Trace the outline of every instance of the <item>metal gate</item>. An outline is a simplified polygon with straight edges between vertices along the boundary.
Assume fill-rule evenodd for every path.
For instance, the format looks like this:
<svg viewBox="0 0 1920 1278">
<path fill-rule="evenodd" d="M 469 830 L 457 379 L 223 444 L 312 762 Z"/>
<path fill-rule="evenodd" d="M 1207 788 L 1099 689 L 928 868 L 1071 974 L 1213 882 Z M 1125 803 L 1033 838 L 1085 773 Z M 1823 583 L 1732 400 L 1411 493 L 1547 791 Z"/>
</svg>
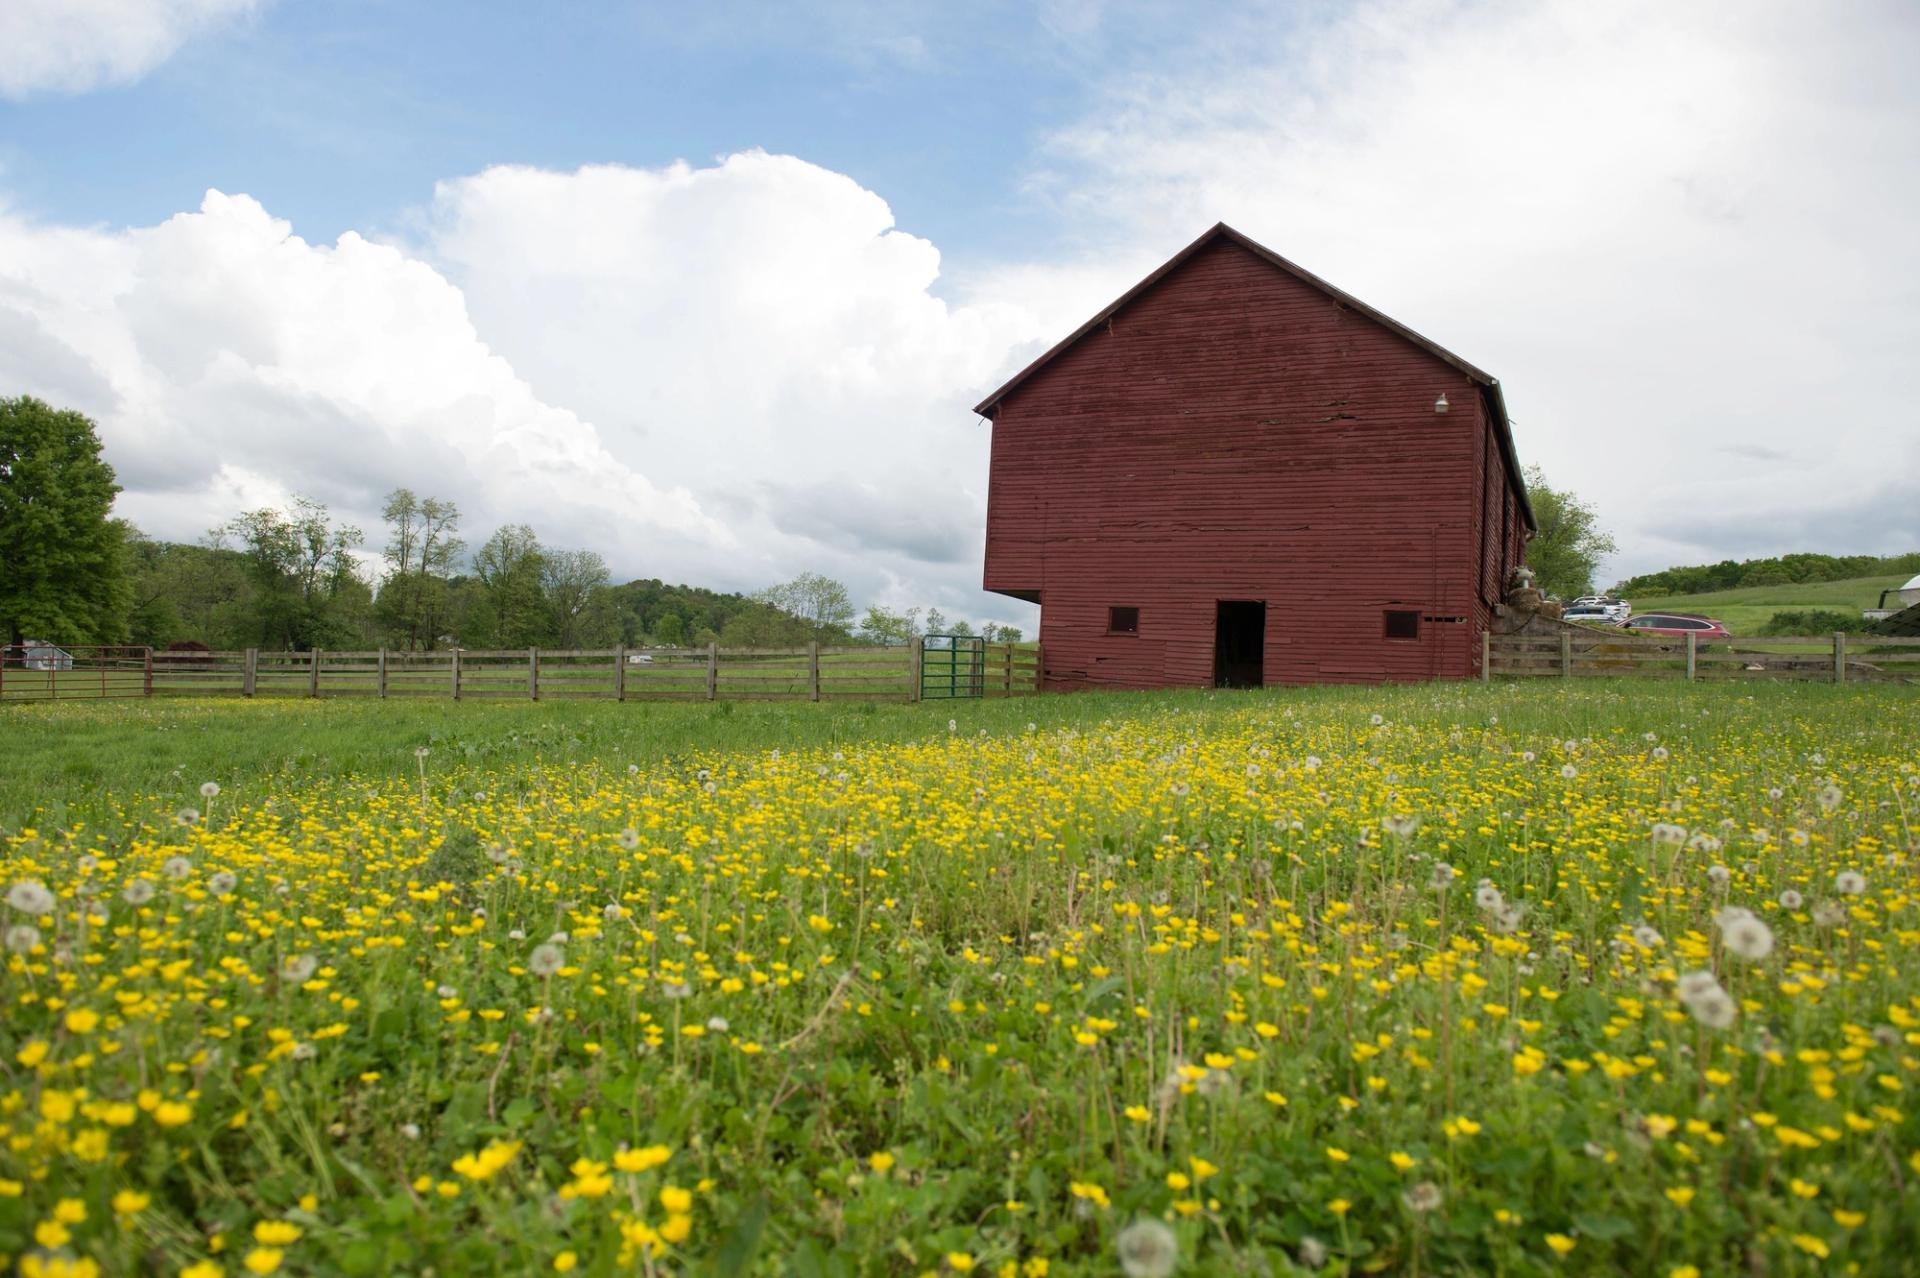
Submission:
<svg viewBox="0 0 1920 1278">
<path fill-rule="evenodd" d="M 985 684 L 985 640 L 974 636 L 939 634 L 925 636 L 922 641 L 920 685 L 920 699 L 927 700 L 983 697 Z"/>
<path fill-rule="evenodd" d="M 152 686 L 152 653 L 148 647 L 57 644 L 30 640 L 20 645 L 0 645 L 0 701 L 29 701 L 151 696 Z"/>
</svg>

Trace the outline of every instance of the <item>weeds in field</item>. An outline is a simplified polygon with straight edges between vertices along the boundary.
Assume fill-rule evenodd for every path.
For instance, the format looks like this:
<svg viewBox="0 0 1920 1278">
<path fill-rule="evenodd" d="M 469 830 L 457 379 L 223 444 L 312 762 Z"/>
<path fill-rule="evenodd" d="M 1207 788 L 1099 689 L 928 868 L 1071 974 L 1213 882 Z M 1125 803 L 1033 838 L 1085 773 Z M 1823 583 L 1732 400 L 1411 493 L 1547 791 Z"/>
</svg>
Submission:
<svg viewBox="0 0 1920 1278">
<path fill-rule="evenodd" d="M 1168 707 L 1056 726 L 928 722 L 918 739 L 543 765 L 424 751 L 380 777 L 342 775 L 262 788 L 200 786 L 197 819 L 175 821 L 173 796 L 6 838 L 0 1247 L 28 1273 L 676 1272 L 703 1256 L 720 1272 L 967 1274 L 1358 1272 L 1810 1272 L 1828 1259 L 1899 1273 L 1920 1217 L 1920 926 L 1915 877 L 1920 788 L 1909 707 L 1864 724 L 1831 701 L 1792 715 L 1702 695 L 1657 728 L 1632 693 L 1445 689 Z M 1569 735 L 1515 726 L 1553 697 L 1586 721 Z"/>
</svg>

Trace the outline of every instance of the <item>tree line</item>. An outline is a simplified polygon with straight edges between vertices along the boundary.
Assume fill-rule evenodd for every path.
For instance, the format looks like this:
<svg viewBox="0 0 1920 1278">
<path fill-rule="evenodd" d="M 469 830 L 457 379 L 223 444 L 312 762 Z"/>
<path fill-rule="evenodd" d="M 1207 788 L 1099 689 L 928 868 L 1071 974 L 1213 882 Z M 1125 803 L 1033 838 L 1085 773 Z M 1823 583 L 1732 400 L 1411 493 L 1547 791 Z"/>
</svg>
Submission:
<svg viewBox="0 0 1920 1278">
<path fill-rule="evenodd" d="M 893 612 L 875 605 L 859 618 L 846 585 L 813 572 L 750 595 L 647 579 L 617 585 L 597 552 L 546 544 L 526 523 L 501 526 L 469 551 L 456 502 L 402 488 L 389 494 L 382 509 L 385 538 L 375 569 L 366 567 L 366 533 L 308 497 L 238 515 L 213 529 L 197 544 L 152 539 L 110 513 L 118 488 L 89 419 L 27 397 L 0 401 L 0 637 L 8 642 L 187 644 L 217 649 L 394 649 L 655 646 L 790 647 L 805 644 L 900 643 L 922 632 L 972 633 L 964 621 L 948 621 L 936 609 Z M 1018 642 L 1018 628 L 988 625 L 986 638 Z"/>
<path fill-rule="evenodd" d="M 1710 565 L 1680 566 L 1624 580 L 1615 590 L 1652 596 L 1693 594 L 1755 586 L 1834 581 L 1871 576 L 1920 573 L 1920 551 L 1888 556 L 1859 555 L 1837 556 L 1814 553 L 1799 553 L 1740 561 L 1726 560 Z"/>
</svg>

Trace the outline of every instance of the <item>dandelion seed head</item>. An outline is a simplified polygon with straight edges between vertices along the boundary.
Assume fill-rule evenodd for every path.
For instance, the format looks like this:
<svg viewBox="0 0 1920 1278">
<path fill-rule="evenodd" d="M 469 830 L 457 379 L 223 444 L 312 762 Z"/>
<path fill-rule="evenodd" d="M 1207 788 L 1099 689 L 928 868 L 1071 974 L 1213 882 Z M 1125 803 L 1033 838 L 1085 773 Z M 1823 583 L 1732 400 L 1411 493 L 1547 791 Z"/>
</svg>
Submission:
<svg viewBox="0 0 1920 1278">
<path fill-rule="evenodd" d="M 553 976 L 564 965 L 564 953 L 560 945 L 550 941 L 536 946 L 530 954 L 528 964 L 529 972 L 538 977 L 545 978 Z"/>
<path fill-rule="evenodd" d="M 1723 939 L 1728 950 L 1741 958 L 1751 961 L 1758 961 L 1765 958 L 1772 952 L 1774 941 L 1773 933 L 1766 923 L 1750 914 L 1723 924 Z"/>
<path fill-rule="evenodd" d="M 1408 1187 L 1402 1194 L 1402 1201 L 1411 1210 L 1417 1213 L 1425 1213 L 1433 1211 L 1441 1206 L 1444 1196 L 1439 1186 L 1432 1181 L 1422 1181 Z"/>
<path fill-rule="evenodd" d="M 1697 1020 L 1711 1028 L 1724 1029 L 1732 1026 L 1737 1010 L 1734 1000 L 1723 989 L 1716 987 L 1688 1003 L 1689 1009 Z"/>
<path fill-rule="evenodd" d="M 1159 1220 L 1141 1218 L 1122 1229 L 1115 1237 L 1115 1247 L 1120 1266 L 1127 1278 L 1168 1278 L 1177 1266 L 1179 1258 L 1178 1242 L 1172 1230 Z"/>
<path fill-rule="evenodd" d="M 7 903 L 11 908 L 30 915 L 43 916 L 52 913 L 57 903 L 53 892 L 38 880 L 19 880 L 10 887 L 7 894 Z"/>
</svg>

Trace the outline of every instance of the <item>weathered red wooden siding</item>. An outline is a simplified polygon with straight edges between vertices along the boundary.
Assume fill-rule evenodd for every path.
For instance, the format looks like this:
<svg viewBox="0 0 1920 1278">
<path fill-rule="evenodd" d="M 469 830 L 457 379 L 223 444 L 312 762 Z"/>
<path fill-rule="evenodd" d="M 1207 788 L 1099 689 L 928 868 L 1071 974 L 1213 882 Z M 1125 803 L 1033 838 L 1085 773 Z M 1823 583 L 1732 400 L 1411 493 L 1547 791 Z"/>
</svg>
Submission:
<svg viewBox="0 0 1920 1278">
<path fill-rule="evenodd" d="M 1215 604 L 1222 599 L 1266 600 L 1265 677 L 1270 684 L 1466 676 L 1478 665 L 1478 634 L 1517 552 L 1520 527 L 1480 388 L 1461 370 L 1227 239 L 1212 242 L 1005 395 L 993 420 L 985 588 L 1039 598 L 1047 685 L 1204 686 L 1213 682 Z M 1383 612 L 1391 608 L 1419 609 L 1424 619 L 1418 640 L 1386 640 Z M 1138 636 L 1107 636 L 1107 608 L 1140 607 Z M 1432 411 L 1443 391 L 1452 411 Z"/>
</svg>

